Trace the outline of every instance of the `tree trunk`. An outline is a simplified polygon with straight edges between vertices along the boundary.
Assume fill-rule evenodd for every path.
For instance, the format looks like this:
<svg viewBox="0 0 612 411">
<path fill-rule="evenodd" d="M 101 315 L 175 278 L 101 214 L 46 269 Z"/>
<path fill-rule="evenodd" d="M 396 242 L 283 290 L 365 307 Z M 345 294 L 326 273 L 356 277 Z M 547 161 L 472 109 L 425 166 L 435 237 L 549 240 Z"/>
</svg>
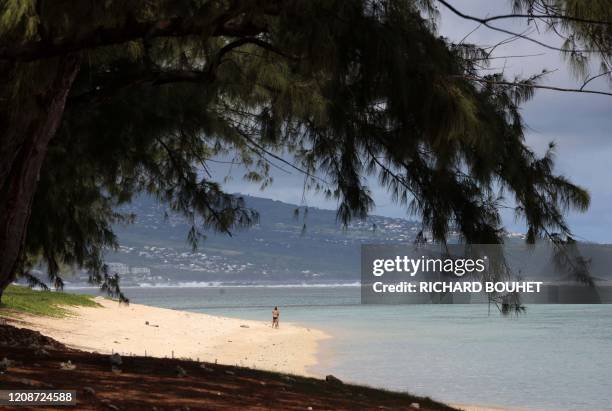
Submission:
<svg viewBox="0 0 612 411">
<path fill-rule="evenodd" d="M 4 290 L 15 278 L 25 241 L 32 205 L 38 182 L 39 174 L 47 152 L 48 145 L 56 133 L 61 122 L 67 97 L 80 66 L 80 58 L 74 54 L 57 58 L 55 61 L 46 61 L 39 63 L 41 69 L 45 70 L 37 80 L 36 88 L 20 101 L 27 103 L 14 108 L 13 121 L 5 130 L 5 135 L 0 137 L 3 147 L 12 149 L 3 151 L 0 159 L 6 172 L 0 182 L 0 299 Z"/>
</svg>

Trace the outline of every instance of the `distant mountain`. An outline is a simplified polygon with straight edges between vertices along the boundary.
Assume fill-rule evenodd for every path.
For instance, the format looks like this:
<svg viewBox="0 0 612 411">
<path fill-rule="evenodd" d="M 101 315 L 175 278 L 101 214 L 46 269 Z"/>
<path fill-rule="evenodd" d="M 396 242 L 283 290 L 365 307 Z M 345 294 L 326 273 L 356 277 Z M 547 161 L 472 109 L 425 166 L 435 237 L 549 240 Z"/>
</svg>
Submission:
<svg viewBox="0 0 612 411">
<path fill-rule="evenodd" d="M 411 243 L 421 228 L 420 222 L 372 215 L 364 221 L 355 221 L 344 229 L 337 221 L 335 211 L 295 205 L 258 197 L 243 196 L 247 206 L 259 212 L 259 222 L 251 228 L 233 232 L 231 236 L 210 232 L 194 252 L 186 239 L 190 227 L 182 216 L 170 213 L 164 206 L 147 197 L 141 197 L 122 210 L 136 215 L 135 224 L 114 227 L 120 243 L 119 251 L 107 253 L 105 260 L 113 272 L 120 273 L 122 286 L 206 286 L 211 284 L 262 285 L 303 284 L 346 284 L 360 282 L 360 248 L 362 244 L 386 244 Z M 547 265 L 551 260 L 550 249 L 545 246 L 534 249 L 526 246 L 523 234 L 507 234 L 505 251 L 508 264 L 524 278 L 541 278 L 554 274 Z M 609 279 L 608 265 L 601 267 L 593 263 L 591 268 L 595 277 Z M 86 272 L 67 278 L 67 286 L 83 285 L 86 281 Z M 592 261 L 609 262 L 609 258 L 596 258 Z M 454 242 L 458 236 L 452 234 L 449 241 Z M 608 247 L 603 252 L 610 253 Z"/>
<path fill-rule="evenodd" d="M 107 253 L 106 260 L 113 271 L 120 272 L 123 285 L 182 285 L 215 282 L 249 284 L 326 283 L 343 283 L 359 281 L 360 259 L 360 245 L 366 243 L 411 242 L 420 228 L 420 224 L 406 219 L 371 216 L 365 221 L 354 221 L 345 229 L 336 221 L 336 211 L 294 205 L 258 197 L 244 196 L 247 206 L 258 211 L 260 216 L 259 223 L 249 229 L 233 232 L 232 238 L 225 234 L 209 233 L 195 253 L 185 239 L 190 228 L 182 217 L 167 213 L 166 208 L 149 198 L 141 197 L 123 210 L 137 215 L 136 222 L 132 225 L 115 227 L 121 246 L 118 252 Z M 81 275 L 71 281 L 79 282 L 85 277 Z M 299 207 L 299 215 L 295 217 L 295 211 Z"/>
</svg>

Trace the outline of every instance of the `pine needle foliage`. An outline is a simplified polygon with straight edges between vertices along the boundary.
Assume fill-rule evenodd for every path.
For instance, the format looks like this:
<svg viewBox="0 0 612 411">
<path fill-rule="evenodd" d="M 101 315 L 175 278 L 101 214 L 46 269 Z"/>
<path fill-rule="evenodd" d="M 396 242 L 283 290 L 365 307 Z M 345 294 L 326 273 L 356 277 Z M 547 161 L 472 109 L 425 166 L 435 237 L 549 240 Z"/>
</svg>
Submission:
<svg viewBox="0 0 612 411">
<path fill-rule="evenodd" d="M 264 186 L 270 183 L 269 168 L 280 163 L 304 174 L 306 188 L 321 191 L 338 201 L 338 219 L 343 223 L 366 216 L 375 205 L 366 177 L 376 177 L 394 199 L 423 221 L 423 232 L 444 243 L 451 233 L 458 233 L 466 243 L 502 243 L 504 231 L 499 210 L 504 201 L 516 203 L 516 214 L 526 222 L 530 243 L 552 232 L 571 234 L 563 215 L 570 209 L 586 210 L 590 202 L 586 191 L 553 172 L 554 146 L 541 159 L 525 145 L 519 105 L 531 98 L 537 77 L 512 85 L 501 84 L 502 74 L 493 74 L 487 82 L 471 80 L 475 58 L 486 59 L 484 51 L 472 45 L 454 45 L 435 34 L 435 9 L 430 1 L 383 0 L 235 1 L 206 0 L 141 1 L 32 1 L 4 0 L 0 8 L 0 51 L 15 58 L 0 62 L 2 116 L 10 123 L 12 109 L 28 110 L 23 96 L 35 89 L 42 71 L 52 70 L 58 55 L 77 52 L 81 58 L 81 69 L 70 93 L 60 129 L 50 145 L 32 211 L 22 272 L 26 276 L 30 262 L 44 260 L 55 286 L 61 287 L 61 265 L 86 267 L 92 280 L 119 296 L 118 279 L 103 266 L 103 251 L 118 245 L 111 226 L 132 219 L 115 211 L 141 193 L 151 194 L 193 223 L 187 238 L 195 248 L 208 228 L 227 233 L 257 222 L 257 212 L 246 208 L 242 199 L 223 192 L 207 171 L 210 161 L 219 156 L 229 157 L 247 168 L 246 178 Z"/>
</svg>

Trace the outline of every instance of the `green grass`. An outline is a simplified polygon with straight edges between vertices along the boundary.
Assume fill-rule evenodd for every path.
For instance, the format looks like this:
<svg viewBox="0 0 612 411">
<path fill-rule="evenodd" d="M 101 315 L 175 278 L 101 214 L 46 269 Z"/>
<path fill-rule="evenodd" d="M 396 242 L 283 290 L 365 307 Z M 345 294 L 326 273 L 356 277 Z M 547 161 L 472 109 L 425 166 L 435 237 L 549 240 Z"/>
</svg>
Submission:
<svg viewBox="0 0 612 411">
<path fill-rule="evenodd" d="M 80 306 L 93 307 L 100 306 L 93 300 L 93 296 L 50 291 L 37 291 L 26 287 L 10 285 L 5 291 L 0 306 L 0 314 L 23 313 L 55 317 L 61 317 L 65 316 L 70 312 L 64 308 L 70 306 Z"/>
</svg>

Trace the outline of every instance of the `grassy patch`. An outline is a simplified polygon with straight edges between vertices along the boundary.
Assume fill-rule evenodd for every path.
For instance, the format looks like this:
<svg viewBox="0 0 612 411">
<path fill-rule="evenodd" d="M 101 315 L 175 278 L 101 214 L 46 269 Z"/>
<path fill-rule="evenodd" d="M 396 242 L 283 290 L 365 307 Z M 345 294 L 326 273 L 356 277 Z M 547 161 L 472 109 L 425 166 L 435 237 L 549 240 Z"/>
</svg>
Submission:
<svg viewBox="0 0 612 411">
<path fill-rule="evenodd" d="M 10 285 L 5 291 L 0 305 L 0 309 L 8 313 L 15 312 L 56 317 L 63 317 L 69 313 L 63 306 L 82 306 L 93 307 L 100 306 L 93 300 L 93 296 L 50 291 L 37 291 L 26 287 Z"/>
</svg>

